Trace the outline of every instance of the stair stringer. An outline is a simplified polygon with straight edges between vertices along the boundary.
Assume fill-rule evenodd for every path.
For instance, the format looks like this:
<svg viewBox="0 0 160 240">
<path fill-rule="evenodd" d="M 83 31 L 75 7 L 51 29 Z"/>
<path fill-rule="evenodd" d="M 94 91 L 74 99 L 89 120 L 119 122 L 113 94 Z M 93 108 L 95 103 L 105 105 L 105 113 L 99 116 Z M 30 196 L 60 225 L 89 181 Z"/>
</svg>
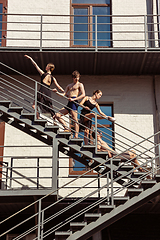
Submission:
<svg viewBox="0 0 160 240">
<path fill-rule="evenodd" d="M 68 240 L 82 240 L 87 239 L 93 235 L 94 234 L 100 231 L 109 226 L 120 219 L 127 215 L 146 203 L 147 202 L 155 197 L 160 194 L 160 183 L 158 183 L 153 186 L 153 187 L 146 190 L 137 196 L 133 197 L 133 198 L 128 200 L 126 203 L 115 208 L 109 213 L 107 213 L 100 217 L 98 220 L 87 225 L 81 230 L 74 233 L 70 235 L 67 239 Z"/>
</svg>

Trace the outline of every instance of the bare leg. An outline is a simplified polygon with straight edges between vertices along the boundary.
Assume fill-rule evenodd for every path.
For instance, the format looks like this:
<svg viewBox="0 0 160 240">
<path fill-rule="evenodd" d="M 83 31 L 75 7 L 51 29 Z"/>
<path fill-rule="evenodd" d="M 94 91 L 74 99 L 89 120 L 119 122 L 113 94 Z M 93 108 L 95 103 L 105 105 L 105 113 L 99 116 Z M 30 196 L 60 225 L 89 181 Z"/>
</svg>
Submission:
<svg viewBox="0 0 160 240">
<path fill-rule="evenodd" d="M 69 130 L 68 129 L 66 122 L 62 119 L 62 116 L 68 114 L 68 110 L 64 108 L 62 108 L 57 114 L 56 112 L 55 118 L 63 125 L 65 130 Z"/>
<path fill-rule="evenodd" d="M 85 145 L 88 145 L 88 141 L 89 133 L 89 129 L 85 129 L 84 134 L 84 141 Z"/>
<path fill-rule="evenodd" d="M 35 100 L 32 105 L 32 107 L 35 111 Z M 38 119 L 39 119 L 39 115 L 38 110 L 36 114 L 37 118 Z"/>
<path fill-rule="evenodd" d="M 73 138 L 78 138 L 79 128 L 79 126 L 77 116 L 77 111 L 71 111 L 72 118 L 74 123 L 75 133 L 75 137 Z"/>
</svg>

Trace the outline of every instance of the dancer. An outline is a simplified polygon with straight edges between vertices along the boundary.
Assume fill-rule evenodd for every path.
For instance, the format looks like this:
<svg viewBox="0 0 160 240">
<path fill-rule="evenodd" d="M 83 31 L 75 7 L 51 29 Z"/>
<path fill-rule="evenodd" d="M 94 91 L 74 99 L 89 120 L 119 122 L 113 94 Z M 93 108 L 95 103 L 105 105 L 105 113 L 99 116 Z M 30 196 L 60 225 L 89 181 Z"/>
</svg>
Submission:
<svg viewBox="0 0 160 240">
<path fill-rule="evenodd" d="M 118 154 L 118 156 L 114 158 L 119 158 L 123 160 L 123 159 L 127 161 L 127 160 L 131 160 L 131 163 L 134 167 L 135 168 L 139 166 L 140 166 L 140 164 L 137 159 L 137 156 L 134 150 L 124 152 L 120 154 L 119 154 L 115 151 L 110 147 L 108 145 L 105 141 L 102 140 L 102 133 L 98 131 L 97 132 L 97 150 L 102 152 L 106 152 L 107 150 L 108 154 L 108 157 L 111 158 L 117 155 Z M 141 172 L 146 172 L 144 168 L 139 167 L 138 170 Z M 92 137 L 95 138 L 95 132 L 92 132 Z M 148 174 L 147 178 L 150 179 L 150 177 Z"/>
<path fill-rule="evenodd" d="M 78 138 L 79 127 L 78 123 L 77 114 L 78 103 L 77 105 L 76 102 L 81 99 L 84 98 L 85 94 L 84 86 L 83 84 L 79 82 L 80 76 L 80 74 L 76 69 L 72 74 L 73 83 L 72 83 L 68 85 L 67 86 L 64 92 L 64 93 L 61 94 L 61 96 L 67 96 L 68 98 L 68 102 L 67 106 L 62 108 L 55 116 L 58 121 L 64 126 L 64 131 L 69 131 L 69 130 L 66 123 L 65 122 L 61 117 L 67 114 L 70 113 L 72 118 L 74 122 L 75 134 L 74 138 Z M 59 94 L 58 91 L 57 93 Z"/>
<path fill-rule="evenodd" d="M 100 90 L 95 90 L 93 93 L 92 97 L 85 96 L 83 100 L 80 103 L 80 104 L 83 108 L 81 111 L 80 119 L 79 122 L 80 124 L 79 131 L 84 131 L 84 141 L 85 145 L 88 145 L 88 142 L 89 132 L 91 128 L 92 124 L 92 120 L 91 119 L 95 117 L 95 113 L 91 112 L 95 107 L 102 116 L 98 115 L 97 114 L 97 118 L 101 119 L 102 118 L 108 118 L 108 120 L 114 122 L 115 120 L 116 119 L 109 116 L 106 116 L 101 110 L 98 103 L 97 104 L 97 100 L 101 98 L 102 96 L 102 91 Z"/>
<path fill-rule="evenodd" d="M 42 112 L 49 112 L 53 118 L 53 120 L 55 116 L 55 112 L 53 109 L 51 98 L 51 91 L 50 89 L 49 89 L 53 82 L 57 88 L 63 92 L 64 92 L 63 88 L 58 84 L 56 79 L 51 75 L 55 67 L 53 63 L 48 63 L 45 69 L 46 71 L 45 73 L 30 56 L 26 55 L 23 55 L 27 58 L 30 59 L 32 63 L 35 67 L 39 73 L 41 77 L 41 86 L 37 95 L 37 104 Z M 55 88 L 51 90 L 54 91 L 52 92 L 57 92 L 57 89 Z M 35 102 L 33 102 L 33 106 L 32 104 L 33 109 L 35 109 Z M 39 118 L 39 114 L 37 112 L 37 118 Z"/>
</svg>

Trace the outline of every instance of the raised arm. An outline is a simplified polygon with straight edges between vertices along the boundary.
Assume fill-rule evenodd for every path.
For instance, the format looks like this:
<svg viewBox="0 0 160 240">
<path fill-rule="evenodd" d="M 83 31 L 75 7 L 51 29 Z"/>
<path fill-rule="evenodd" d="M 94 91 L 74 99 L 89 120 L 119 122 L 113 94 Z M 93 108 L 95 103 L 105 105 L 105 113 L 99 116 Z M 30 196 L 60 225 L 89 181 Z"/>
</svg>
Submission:
<svg viewBox="0 0 160 240">
<path fill-rule="evenodd" d="M 39 73 L 41 75 L 45 72 L 41 69 L 40 68 L 37 64 L 30 56 L 26 55 L 23 56 L 31 60 L 32 63 Z"/>
</svg>

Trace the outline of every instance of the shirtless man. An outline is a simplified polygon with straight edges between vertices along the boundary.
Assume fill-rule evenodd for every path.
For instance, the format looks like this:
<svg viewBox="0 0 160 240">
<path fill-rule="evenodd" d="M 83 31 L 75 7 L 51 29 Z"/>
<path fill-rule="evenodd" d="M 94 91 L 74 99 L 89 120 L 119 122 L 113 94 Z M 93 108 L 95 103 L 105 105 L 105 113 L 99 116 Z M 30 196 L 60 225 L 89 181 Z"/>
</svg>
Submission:
<svg viewBox="0 0 160 240">
<path fill-rule="evenodd" d="M 64 131 L 69 131 L 69 130 L 65 122 L 61 117 L 67 114 L 70 113 L 74 122 L 75 134 L 75 138 L 78 138 L 79 126 L 78 122 L 77 113 L 78 104 L 76 104 L 77 101 L 85 97 L 85 93 L 84 86 L 83 84 L 79 82 L 80 76 L 80 74 L 76 69 L 72 74 L 73 83 L 72 83 L 68 85 L 67 86 L 64 92 L 65 93 L 60 94 L 61 96 L 67 96 L 68 98 L 68 102 L 67 106 L 62 108 L 55 116 L 55 117 L 64 127 Z M 57 93 L 59 94 L 58 92 Z"/>
</svg>

